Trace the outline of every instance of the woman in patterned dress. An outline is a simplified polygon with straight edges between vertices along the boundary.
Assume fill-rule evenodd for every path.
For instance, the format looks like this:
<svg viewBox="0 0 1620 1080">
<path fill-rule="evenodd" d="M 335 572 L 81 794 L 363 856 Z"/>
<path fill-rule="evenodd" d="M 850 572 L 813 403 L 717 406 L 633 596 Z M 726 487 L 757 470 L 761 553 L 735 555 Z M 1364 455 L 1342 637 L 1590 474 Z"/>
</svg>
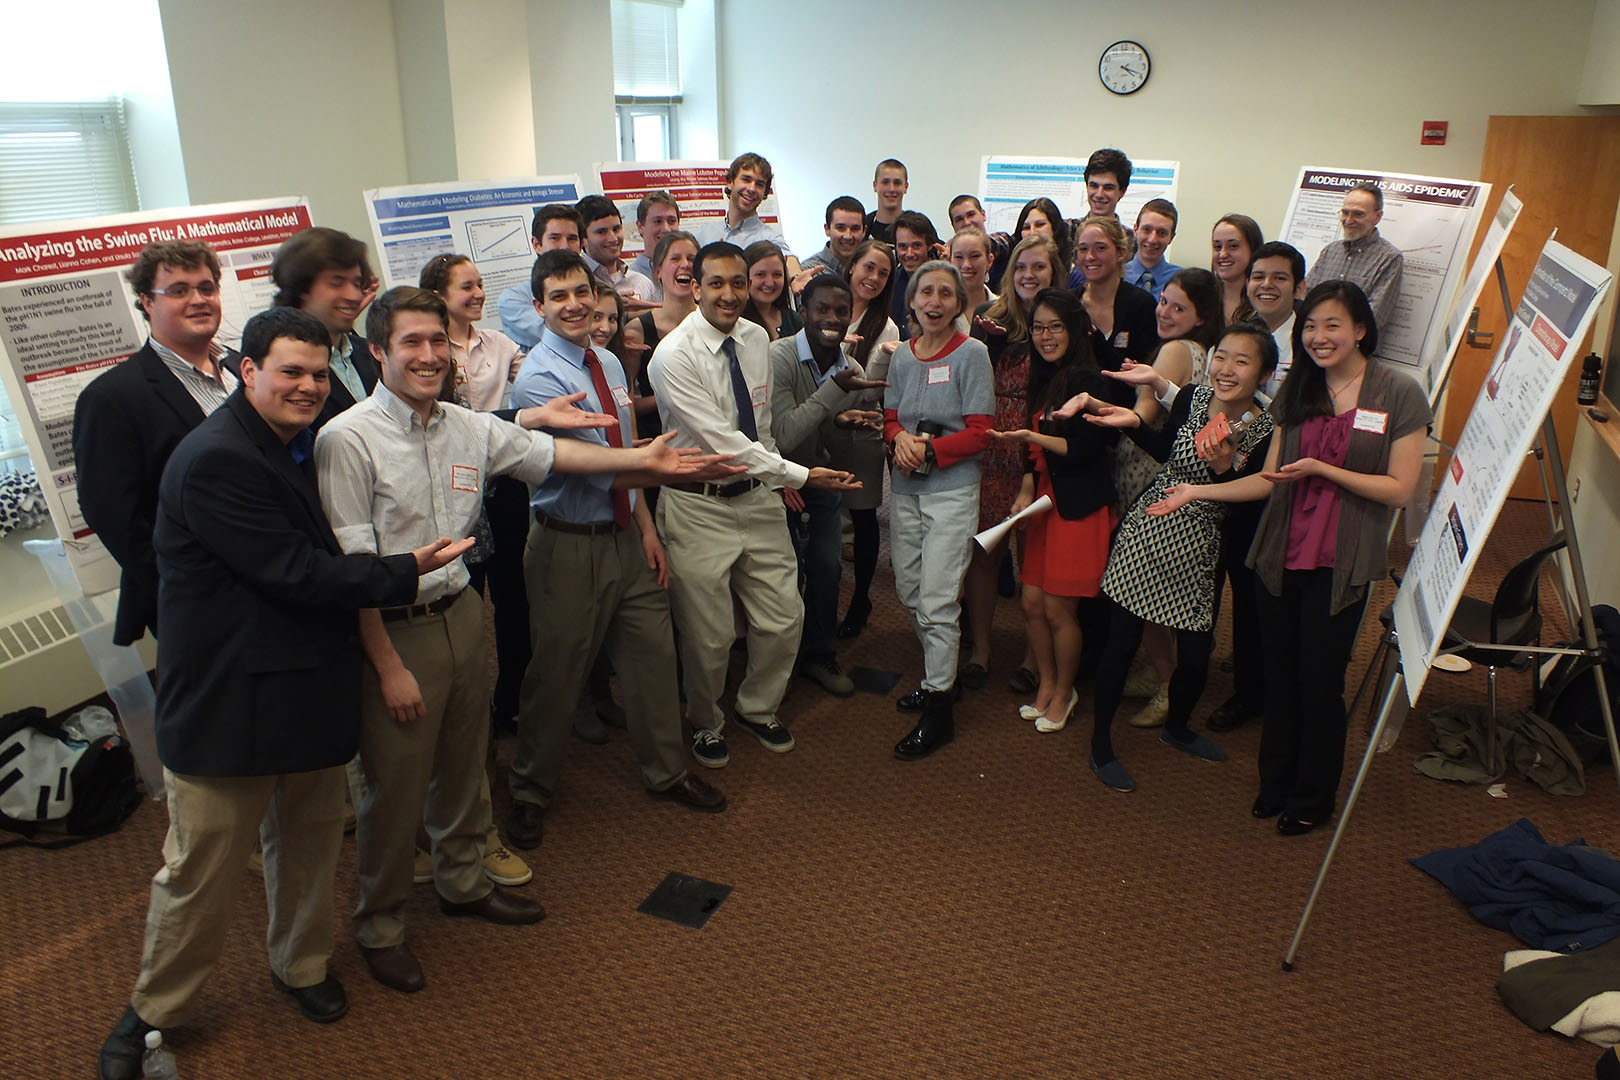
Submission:
<svg viewBox="0 0 1620 1080">
<path fill-rule="evenodd" d="M 1211 385 L 1181 389 L 1171 407 L 1169 423 L 1161 431 L 1148 427 L 1136 411 L 1089 400 L 1080 403 L 1089 422 L 1121 430 L 1166 464 L 1132 506 L 1119 532 L 1102 581 L 1103 592 L 1114 602 L 1108 638 L 1097 677 L 1090 767 L 1108 787 L 1130 792 L 1135 783 L 1112 749 L 1111 726 L 1144 625 L 1152 621 L 1175 629 L 1178 661 L 1169 685 L 1169 710 L 1160 741 L 1209 761 L 1224 761 L 1224 753 L 1207 737 L 1191 732 L 1187 722 L 1206 681 L 1213 638 L 1214 581 L 1220 542 L 1221 503 L 1199 502 L 1172 515 L 1153 511 L 1174 485 L 1220 483 L 1257 472 L 1265 459 L 1271 432 L 1270 418 L 1253 398 L 1277 363 L 1276 344 L 1263 324 L 1243 324 L 1229 328 L 1215 349 L 1210 366 Z M 1229 435 L 1206 427 L 1213 422 L 1229 425 Z"/>
</svg>

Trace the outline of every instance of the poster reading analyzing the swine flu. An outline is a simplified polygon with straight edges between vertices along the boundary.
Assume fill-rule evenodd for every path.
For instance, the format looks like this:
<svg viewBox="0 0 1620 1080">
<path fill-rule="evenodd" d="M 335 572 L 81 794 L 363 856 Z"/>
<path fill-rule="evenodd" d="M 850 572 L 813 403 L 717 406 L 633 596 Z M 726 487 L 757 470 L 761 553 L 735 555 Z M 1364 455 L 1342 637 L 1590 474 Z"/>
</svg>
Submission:
<svg viewBox="0 0 1620 1080">
<path fill-rule="evenodd" d="M 469 256 L 480 271 L 487 299 L 479 327 L 498 330 L 500 324 L 495 299 L 511 286 L 528 283 L 535 257 L 530 238 L 534 212 L 549 203 L 574 204 L 581 197 L 579 178 L 575 173 L 518 178 L 462 181 L 373 189 L 363 192 L 372 230 L 379 276 L 384 288 L 418 284 L 423 266 L 437 254 L 454 253 Z"/>
<path fill-rule="evenodd" d="M 637 204 L 649 191 L 666 190 L 675 198 L 680 211 L 682 230 L 692 231 L 702 223 L 725 216 L 727 210 L 726 175 L 730 163 L 725 161 L 672 161 L 653 164 L 623 163 L 598 163 L 595 167 L 603 193 L 618 206 L 624 226 L 624 247 L 620 257 L 630 260 L 643 251 L 645 246 L 636 223 Z M 762 221 L 781 230 L 779 201 L 774 187 L 755 211 Z"/>
<path fill-rule="evenodd" d="M 84 521 L 78 505 L 72 427 L 77 396 L 88 383 L 138 350 L 147 336 L 146 324 L 123 275 L 145 245 L 156 241 L 201 240 L 213 246 L 222 262 L 220 343 L 235 347 L 247 318 L 269 306 L 274 290 L 269 278 L 270 262 L 282 241 L 311 225 L 306 199 L 287 197 L 0 227 L 0 374 L 14 407 L 55 527 L 86 596 L 117 588 L 119 568 Z"/>
<path fill-rule="evenodd" d="M 1360 181 L 1378 185 L 1383 197 L 1383 216 L 1377 232 L 1403 253 L 1402 283 L 1392 326 L 1378 326 L 1378 356 L 1407 365 L 1426 391 L 1433 387 L 1443 364 L 1443 344 L 1451 303 L 1467 270 L 1468 254 L 1490 193 L 1490 185 L 1483 182 L 1353 169 L 1306 167 L 1300 170 L 1285 217 L 1280 238 L 1300 250 L 1310 268 L 1328 244 L 1343 238 L 1338 215 L 1347 191 Z"/>
</svg>

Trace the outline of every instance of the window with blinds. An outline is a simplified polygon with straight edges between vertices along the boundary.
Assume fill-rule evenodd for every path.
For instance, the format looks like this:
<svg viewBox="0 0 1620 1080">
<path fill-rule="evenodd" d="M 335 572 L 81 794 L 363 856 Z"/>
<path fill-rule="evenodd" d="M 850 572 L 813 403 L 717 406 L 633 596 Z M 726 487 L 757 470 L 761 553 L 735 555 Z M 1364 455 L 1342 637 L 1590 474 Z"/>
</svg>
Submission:
<svg viewBox="0 0 1620 1080">
<path fill-rule="evenodd" d="M 618 102 L 624 104 L 649 101 L 668 104 L 679 102 L 681 92 L 677 18 L 681 0 L 612 0 L 611 15 L 612 20 L 615 93 Z"/>
<path fill-rule="evenodd" d="M 139 208 L 123 99 L 114 96 L 104 100 L 76 102 L 0 102 L 0 224 L 68 219 L 131 211 Z M 30 467 L 12 404 L 0 384 L 0 473 Z"/>
</svg>

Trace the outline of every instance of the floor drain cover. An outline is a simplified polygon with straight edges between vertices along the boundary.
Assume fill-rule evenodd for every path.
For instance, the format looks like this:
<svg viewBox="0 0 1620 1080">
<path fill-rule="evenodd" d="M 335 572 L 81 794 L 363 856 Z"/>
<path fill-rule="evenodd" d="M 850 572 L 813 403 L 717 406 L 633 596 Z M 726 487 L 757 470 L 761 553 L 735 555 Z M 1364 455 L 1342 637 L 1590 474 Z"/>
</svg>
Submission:
<svg viewBox="0 0 1620 1080">
<path fill-rule="evenodd" d="M 732 891 L 732 887 L 711 882 L 677 873 L 670 873 L 638 907 L 639 912 L 647 914 L 693 928 L 702 928 L 714 912 Z"/>
</svg>

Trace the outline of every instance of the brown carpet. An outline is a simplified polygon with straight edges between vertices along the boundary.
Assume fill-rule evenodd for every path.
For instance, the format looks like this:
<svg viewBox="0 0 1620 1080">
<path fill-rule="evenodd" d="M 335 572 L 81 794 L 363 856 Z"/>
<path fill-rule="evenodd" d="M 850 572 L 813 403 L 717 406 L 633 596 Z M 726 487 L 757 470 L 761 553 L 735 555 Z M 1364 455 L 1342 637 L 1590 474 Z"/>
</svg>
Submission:
<svg viewBox="0 0 1620 1080">
<path fill-rule="evenodd" d="M 346 928 L 353 901 L 352 837 L 340 873 L 335 971 L 351 993 L 351 1015 L 329 1028 L 304 1022 L 266 978 L 262 882 L 249 876 L 223 962 L 204 992 L 199 1016 L 171 1036 L 187 1080 L 230 1077 L 1274 1077 L 1589 1076 L 1597 1048 L 1528 1029 L 1503 1007 L 1493 987 L 1511 936 L 1482 926 L 1407 858 L 1471 842 L 1525 815 L 1551 839 L 1618 846 L 1613 773 L 1593 769 L 1585 798 L 1559 799 L 1512 779 L 1505 799 L 1416 775 L 1410 761 L 1427 745 L 1423 709 L 1447 701 L 1483 701 L 1484 674 L 1436 675 L 1393 752 L 1377 760 L 1291 975 L 1279 966 L 1330 834 L 1288 839 L 1249 817 L 1258 729 L 1218 737 L 1232 760 L 1212 766 L 1158 745 L 1156 732 L 1120 727 L 1115 744 L 1140 785 L 1132 796 L 1105 790 L 1085 768 L 1089 701 L 1064 733 L 1037 736 L 1002 686 L 1023 647 L 1018 610 L 1009 600 L 998 610 L 991 686 L 967 697 L 956 743 L 923 763 L 898 764 L 889 751 L 909 725 L 883 697 L 835 700 L 799 683 L 782 711 L 800 746 L 783 757 L 734 735 L 730 767 L 708 774 L 732 800 L 727 814 L 704 816 L 646 798 L 622 732 L 605 748 L 573 743 L 565 788 L 524 891 L 551 912 L 541 925 L 507 930 L 438 916 L 431 886 L 420 886 L 408 930 L 430 985 L 414 997 L 388 991 L 369 979 Z M 12 945 L 0 982 L 7 1034 L 0 1048 L 0 1077 L 89 1077 L 100 1041 L 123 1009 L 137 968 L 149 877 L 157 868 L 166 814 L 149 802 L 116 835 L 67 850 L 0 853 L 0 921 Z M 843 661 L 903 672 L 898 694 L 914 687 L 921 654 L 898 609 L 885 563 L 873 591 L 877 611 L 866 633 L 842 650 Z M 697 932 L 638 913 L 635 907 L 671 869 L 736 887 L 705 928 Z M 1477 580 L 1487 595 L 1506 567 L 1541 543 L 1547 525 L 1540 504 L 1516 503 L 1490 539 Z M 1229 676 L 1215 672 L 1196 723 L 1229 691 Z M 1504 705 L 1524 704 L 1528 679 L 1507 673 Z M 1374 634 L 1364 627 L 1350 686 L 1368 663 Z M 1364 743 L 1355 719 L 1345 791 Z"/>
</svg>

